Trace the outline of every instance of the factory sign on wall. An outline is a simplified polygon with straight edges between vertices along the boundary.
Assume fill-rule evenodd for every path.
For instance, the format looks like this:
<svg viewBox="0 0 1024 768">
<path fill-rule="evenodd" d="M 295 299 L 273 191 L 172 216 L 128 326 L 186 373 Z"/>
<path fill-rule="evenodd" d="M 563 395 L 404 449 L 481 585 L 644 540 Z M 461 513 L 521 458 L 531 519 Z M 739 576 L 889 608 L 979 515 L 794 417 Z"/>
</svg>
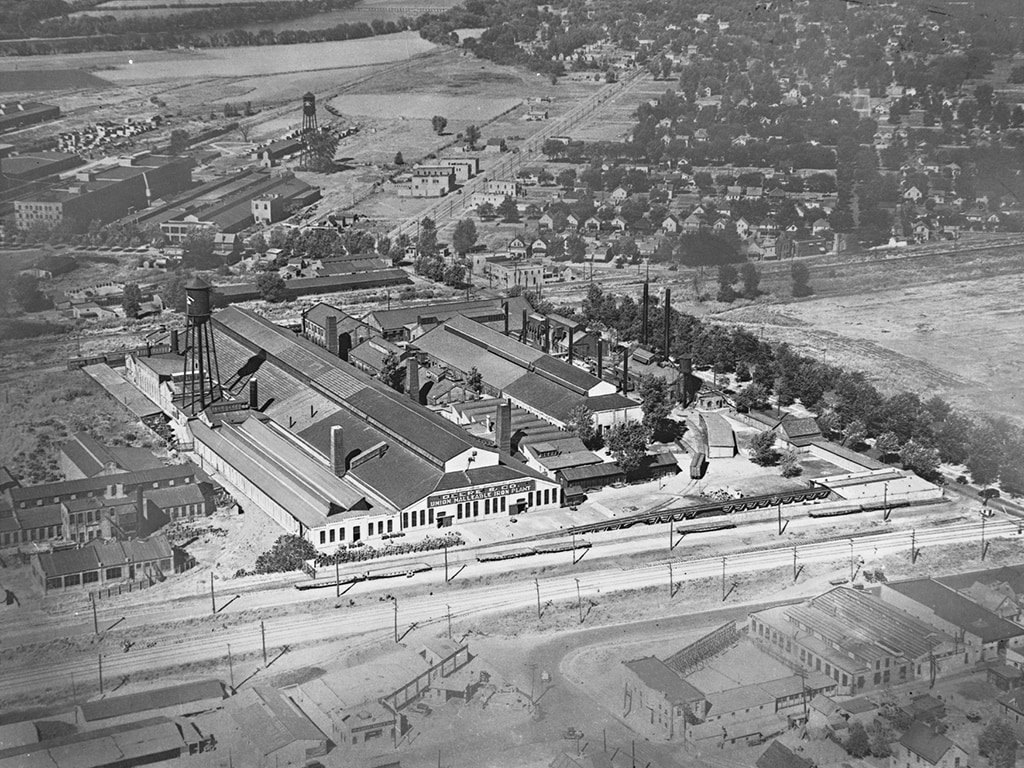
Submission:
<svg viewBox="0 0 1024 768">
<path fill-rule="evenodd" d="M 497 497 L 530 492 L 535 490 L 535 481 L 529 480 L 471 490 L 459 491 L 435 495 L 428 497 L 428 508 L 431 508 L 475 501 Z"/>
</svg>

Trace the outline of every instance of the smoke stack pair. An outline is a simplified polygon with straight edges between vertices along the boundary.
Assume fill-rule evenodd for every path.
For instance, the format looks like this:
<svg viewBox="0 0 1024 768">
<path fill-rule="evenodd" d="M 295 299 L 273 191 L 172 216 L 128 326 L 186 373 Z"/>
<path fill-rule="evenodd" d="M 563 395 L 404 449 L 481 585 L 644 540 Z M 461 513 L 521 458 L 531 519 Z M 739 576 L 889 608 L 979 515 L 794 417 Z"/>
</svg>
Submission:
<svg viewBox="0 0 1024 768">
<path fill-rule="evenodd" d="M 340 426 L 331 426 L 331 433 L 330 458 L 332 471 L 336 477 L 344 477 L 347 468 L 346 465 L 344 435 L 344 429 Z"/>
</svg>

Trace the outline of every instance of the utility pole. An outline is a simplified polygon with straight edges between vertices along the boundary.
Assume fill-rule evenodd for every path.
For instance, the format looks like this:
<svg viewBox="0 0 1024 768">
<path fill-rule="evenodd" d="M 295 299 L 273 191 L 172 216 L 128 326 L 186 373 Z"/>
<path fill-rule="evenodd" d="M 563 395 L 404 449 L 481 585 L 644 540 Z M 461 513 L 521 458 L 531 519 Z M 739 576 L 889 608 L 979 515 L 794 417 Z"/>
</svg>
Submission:
<svg viewBox="0 0 1024 768">
<path fill-rule="evenodd" d="M 214 588 L 214 575 L 211 570 L 210 579 L 210 584 L 211 606 L 212 614 L 216 616 L 216 608 Z"/>
<path fill-rule="evenodd" d="M 916 529 L 912 529 L 911 540 L 911 561 L 913 565 L 916 561 L 917 552 L 916 547 Z"/>
<path fill-rule="evenodd" d="M 537 597 L 537 610 L 538 620 L 540 620 L 542 615 L 541 608 L 541 602 L 539 586 L 539 582 L 536 578 L 534 579 Z"/>
<path fill-rule="evenodd" d="M 336 598 L 340 598 L 340 580 L 339 561 L 336 555 L 335 558 L 336 582 Z"/>
<path fill-rule="evenodd" d="M 397 598 L 392 597 L 394 604 L 394 635 L 395 643 L 399 643 L 398 624 L 398 603 Z"/>
<path fill-rule="evenodd" d="M 724 556 L 722 559 L 722 601 L 725 601 L 726 597 L 726 588 L 725 584 L 726 572 L 726 559 Z"/>
<path fill-rule="evenodd" d="M 984 561 L 986 554 L 985 529 L 986 522 L 986 518 L 982 514 L 981 523 L 981 560 Z"/>
<path fill-rule="evenodd" d="M 850 583 L 852 584 L 854 580 L 855 575 L 854 562 L 854 542 L 853 538 L 849 538 L 850 550 Z"/>
<path fill-rule="evenodd" d="M 445 579 L 446 585 L 449 581 L 448 556 L 448 551 L 447 540 L 444 545 L 444 557 L 445 575 Z"/>
<path fill-rule="evenodd" d="M 447 612 L 447 621 L 448 637 L 450 641 L 452 639 L 451 616 L 451 612 L 450 605 L 446 604 Z"/>
<path fill-rule="evenodd" d="M 798 567 L 797 562 L 798 556 L 797 551 L 797 547 L 793 546 L 793 579 L 796 583 L 798 576 Z"/>
<path fill-rule="evenodd" d="M 98 626 L 98 622 L 96 601 L 94 593 L 91 597 L 92 608 L 94 623 L 94 634 L 98 636 L 99 635 Z"/>
<path fill-rule="evenodd" d="M 669 575 L 669 596 L 670 600 L 673 597 L 674 593 L 673 564 L 671 563 L 672 562 L 668 563 Z"/>
<path fill-rule="evenodd" d="M 98 654 L 98 673 L 100 693 L 103 694 L 104 691 L 103 680 L 102 654 Z"/>
<path fill-rule="evenodd" d="M 782 514 L 781 505 L 781 501 L 778 505 L 778 536 L 783 534 Z"/>
<path fill-rule="evenodd" d="M 233 660 L 230 647 L 230 643 L 227 643 L 228 658 L 229 666 L 229 675 L 230 683 L 232 691 L 234 691 L 235 685 L 234 686 L 233 667 Z"/>
<path fill-rule="evenodd" d="M 576 584 L 578 601 L 578 605 L 579 617 L 580 624 L 582 624 L 584 620 L 583 614 L 579 580 L 577 577 L 575 580 Z"/>
<path fill-rule="evenodd" d="M 264 666 L 265 668 L 267 665 L 267 655 L 265 633 L 265 626 L 263 621 L 261 619 L 261 631 L 262 651 Z"/>
</svg>

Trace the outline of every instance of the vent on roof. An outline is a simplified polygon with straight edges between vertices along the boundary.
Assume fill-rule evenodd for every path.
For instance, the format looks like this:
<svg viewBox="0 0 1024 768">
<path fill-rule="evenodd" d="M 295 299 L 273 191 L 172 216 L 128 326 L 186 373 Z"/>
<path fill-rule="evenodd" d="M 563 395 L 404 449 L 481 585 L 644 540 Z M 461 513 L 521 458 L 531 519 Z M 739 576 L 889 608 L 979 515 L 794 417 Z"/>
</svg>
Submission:
<svg viewBox="0 0 1024 768">
<path fill-rule="evenodd" d="M 388 443 L 381 441 L 372 446 L 355 457 L 350 460 L 349 469 L 354 469 L 372 459 L 383 456 L 388 451 Z"/>
</svg>

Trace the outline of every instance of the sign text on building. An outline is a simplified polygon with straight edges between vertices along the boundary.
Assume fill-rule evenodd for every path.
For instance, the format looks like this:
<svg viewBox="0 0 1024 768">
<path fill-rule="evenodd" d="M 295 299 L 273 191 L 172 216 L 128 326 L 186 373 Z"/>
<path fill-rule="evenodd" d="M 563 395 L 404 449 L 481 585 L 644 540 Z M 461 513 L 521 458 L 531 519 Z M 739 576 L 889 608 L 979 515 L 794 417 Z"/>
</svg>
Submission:
<svg viewBox="0 0 1024 768">
<path fill-rule="evenodd" d="M 535 489 L 535 481 L 530 480 L 470 490 L 458 491 L 430 496 L 428 500 L 428 508 L 451 505 L 516 494 L 531 492 Z"/>
</svg>

